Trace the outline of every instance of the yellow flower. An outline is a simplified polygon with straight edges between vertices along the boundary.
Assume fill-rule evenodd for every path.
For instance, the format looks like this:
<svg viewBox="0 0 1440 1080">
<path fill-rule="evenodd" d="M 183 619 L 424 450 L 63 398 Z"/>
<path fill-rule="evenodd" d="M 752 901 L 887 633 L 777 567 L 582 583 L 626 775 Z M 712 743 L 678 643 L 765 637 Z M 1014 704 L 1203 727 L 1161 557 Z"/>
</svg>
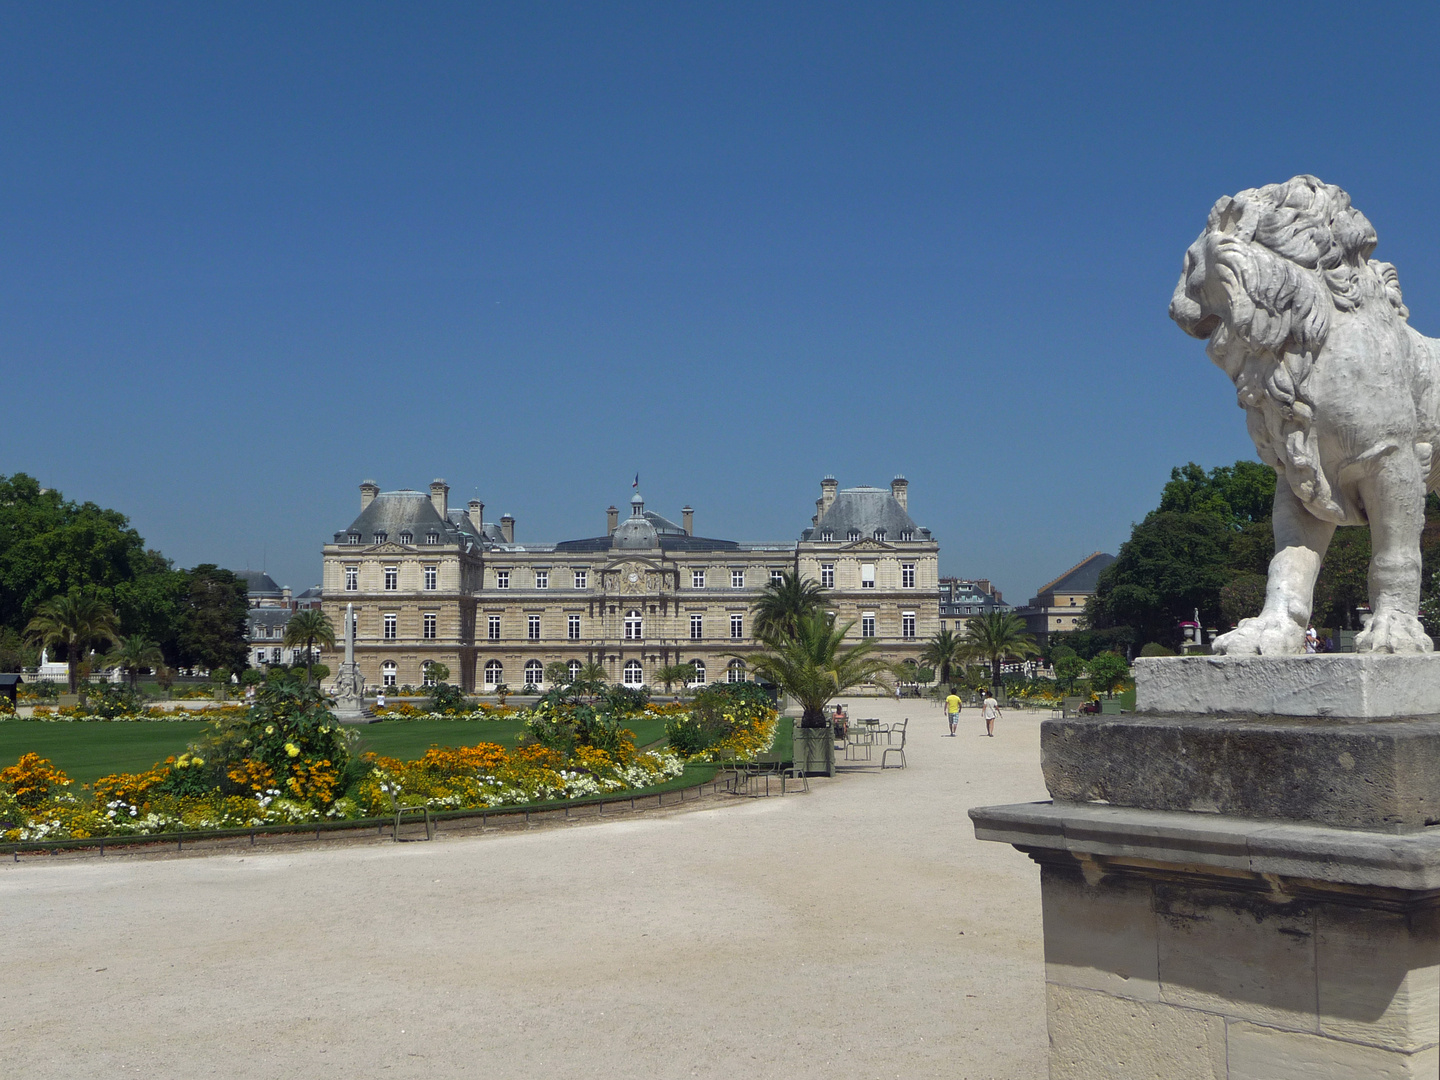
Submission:
<svg viewBox="0 0 1440 1080">
<path fill-rule="evenodd" d="M 287 755 L 293 758 L 299 755 L 300 749 L 295 744 L 286 742 L 285 747 Z"/>
<path fill-rule="evenodd" d="M 191 764 L 198 766 L 202 766 L 206 763 L 203 758 L 198 756 L 191 759 Z"/>
<path fill-rule="evenodd" d="M 274 725 L 267 725 L 265 730 L 266 734 L 274 734 Z"/>
</svg>

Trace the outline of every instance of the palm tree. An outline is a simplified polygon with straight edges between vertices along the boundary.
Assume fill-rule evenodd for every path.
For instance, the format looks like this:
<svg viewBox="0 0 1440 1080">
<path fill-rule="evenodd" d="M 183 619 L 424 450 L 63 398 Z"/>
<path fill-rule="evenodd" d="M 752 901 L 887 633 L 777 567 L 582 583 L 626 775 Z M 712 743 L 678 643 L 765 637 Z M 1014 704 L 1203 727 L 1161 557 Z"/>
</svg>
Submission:
<svg viewBox="0 0 1440 1080">
<path fill-rule="evenodd" d="M 157 644 L 141 635 L 136 635 L 118 637 L 104 658 L 110 664 L 126 671 L 132 690 L 138 686 L 138 675 L 141 668 L 148 668 L 157 671 L 164 662 L 163 653 Z"/>
<path fill-rule="evenodd" d="M 963 637 L 952 630 L 941 630 L 925 644 L 920 656 L 921 662 L 935 670 L 939 683 L 947 685 L 952 684 L 952 674 L 956 671 L 962 670 L 968 657 L 969 649 Z"/>
<path fill-rule="evenodd" d="M 1037 655 L 1040 651 L 1033 638 L 1026 631 L 1024 621 L 1012 612 L 993 611 L 971 618 L 967 624 L 963 643 L 971 654 L 984 659 L 991 667 L 992 687 L 1000 684 L 1002 662 L 1007 658 L 1022 659 Z"/>
<path fill-rule="evenodd" d="M 788 571 L 782 571 L 781 579 L 767 585 L 753 606 L 753 632 L 757 638 L 762 639 L 779 634 L 794 635 L 800 622 L 813 613 L 822 609 L 825 601 L 825 590 L 816 582 L 804 579 Z"/>
<path fill-rule="evenodd" d="M 837 695 L 866 682 L 885 682 L 877 676 L 892 672 L 892 664 L 873 654 L 878 644 L 875 639 L 864 639 L 851 647 L 842 647 L 853 622 L 837 627 L 827 613 L 817 610 L 801 617 L 794 625 L 792 633 L 774 633 L 762 639 L 763 651 L 744 657 L 756 672 L 770 679 L 799 703 L 803 711 L 801 727 L 818 728 L 827 726 L 826 705 Z"/>
<path fill-rule="evenodd" d="M 578 673 L 576 681 L 591 683 L 604 683 L 608 681 L 606 670 L 602 663 L 594 661 L 584 663 Z"/>
<path fill-rule="evenodd" d="M 304 644 L 307 667 L 306 685 L 310 686 L 313 666 L 313 647 L 316 642 L 332 650 L 336 647 L 335 629 L 329 616 L 316 607 L 295 612 L 285 626 L 284 645 L 292 647 Z"/>
<path fill-rule="evenodd" d="M 111 607 L 93 596 L 79 595 L 53 596 L 41 604 L 26 627 L 25 634 L 28 640 L 44 647 L 64 644 L 67 657 L 69 692 L 76 693 L 78 670 L 86 652 L 96 644 L 116 642 L 118 635 L 118 619 Z"/>
<path fill-rule="evenodd" d="M 678 683 L 682 690 L 695 678 L 695 668 L 690 663 L 681 663 L 663 666 L 655 672 L 655 679 L 664 685 L 666 693 L 670 693 L 672 684 Z"/>
</svg>

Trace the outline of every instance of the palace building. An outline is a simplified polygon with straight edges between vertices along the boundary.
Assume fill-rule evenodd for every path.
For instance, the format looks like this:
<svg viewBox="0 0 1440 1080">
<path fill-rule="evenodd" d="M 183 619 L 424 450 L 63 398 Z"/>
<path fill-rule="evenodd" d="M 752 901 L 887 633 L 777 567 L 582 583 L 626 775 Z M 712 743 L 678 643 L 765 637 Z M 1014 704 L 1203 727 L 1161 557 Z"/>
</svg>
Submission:
<svg viewBox="0 0 1440 1080">
<path fill-rule="evenodd" d="M 682 508 L 680 525 L 654 512 L 635 493 L 626 519 L 609 506 L 604 535 L 551 543 L 518 543 L 513 516 L 486 523 L 482 501 L 451 508 L 445 481 L 432 481 L 428 494 L 412 490 L 383 492 L 370 480 L 360 485 L 361 513 L 324 548 L 322 602 L 342 641 L 346 604 L 354 604 L 357 660 L 368 685 L 421 685 L 431 682 L 430 664 L 444 664 L 451 680 L 468 690 L 545 685 L 544 669 L 558 660 L 573 674 L 589 661 L 603 664 L 611 681 L 636 686 L 654 684 L 657 669 L 682 663 L 693 667 L 692 685 L 748 678 L 745 656 L 760 647 L 752 635 L 752 607 L 766 586 L 787 571 L 820 583 L 839 622 L 854 622 L 853 636 L 879 639 L 881 654 L 894 661 L 913 661 L 937 628 L 938 542 L 908 515 L 908 481 L 898 476 L 889 487 L 841 488 L 827 476 L 809 526 L 794 541 L 748 542 L 697 536 L 691 507 Z M 322 658 L 336 672 L 340 654 Z"/>
</svg>

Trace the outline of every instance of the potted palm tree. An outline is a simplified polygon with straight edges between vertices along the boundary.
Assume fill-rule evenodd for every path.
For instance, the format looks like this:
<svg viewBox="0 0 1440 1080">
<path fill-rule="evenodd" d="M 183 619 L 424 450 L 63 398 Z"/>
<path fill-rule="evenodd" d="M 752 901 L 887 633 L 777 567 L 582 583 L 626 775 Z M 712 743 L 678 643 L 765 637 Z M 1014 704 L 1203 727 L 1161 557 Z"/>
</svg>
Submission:
<svg viewBox="0 0 1440 1080">
<path fill-rule="evenodd" d="M 773 681 L 802 708 L 802 718 L 794 736 L 794 763 L 809 774 L 834 775 L 834 745 L 827 707 L 836 696 L 864 683 L 886 684 L 882 677 L 892 672 L 892 664 L 875 655 L 876 639 L 864 639 L 849 647 L 843 643 L 854 622 L 837 626 L 827 612 L 817 610 L 794 619 L 789 632 L 774 629 L 761 637 L 762 651 L 745 657 L 755 672 Z"/>
</svg>

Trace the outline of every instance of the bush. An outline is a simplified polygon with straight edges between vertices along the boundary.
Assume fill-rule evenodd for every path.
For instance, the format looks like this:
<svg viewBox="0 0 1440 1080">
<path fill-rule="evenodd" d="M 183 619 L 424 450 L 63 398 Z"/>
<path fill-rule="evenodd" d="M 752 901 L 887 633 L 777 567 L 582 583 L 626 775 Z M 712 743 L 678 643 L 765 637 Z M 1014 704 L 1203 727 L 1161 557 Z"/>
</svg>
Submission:
<svg viewBox="0 0 1440 1080">
<path fill-rule="evenodd" d="M 431 696 L 429 704 L 430 711 L 439 713 L 454 714 L 465 711 L 467 706 L 465 695 L 461 688 L 444 682 L 440 682 L 431 688 Z"/>
<path fill-rule="evenodd" d="M 140 708 L 137 695 L 127 684 L 98 684 L 91 687 L 87 696 L 87 714 L 104 719 L 111 719 L 136 713 Z"/>
<path fill-rule="evenodd" d="M 1139 653 L 1139 657 L 1172 657 L 1176 655 L 1175 651 L 1159 643 L 1151 642 L 1142 647 Z"/>
</svg>

